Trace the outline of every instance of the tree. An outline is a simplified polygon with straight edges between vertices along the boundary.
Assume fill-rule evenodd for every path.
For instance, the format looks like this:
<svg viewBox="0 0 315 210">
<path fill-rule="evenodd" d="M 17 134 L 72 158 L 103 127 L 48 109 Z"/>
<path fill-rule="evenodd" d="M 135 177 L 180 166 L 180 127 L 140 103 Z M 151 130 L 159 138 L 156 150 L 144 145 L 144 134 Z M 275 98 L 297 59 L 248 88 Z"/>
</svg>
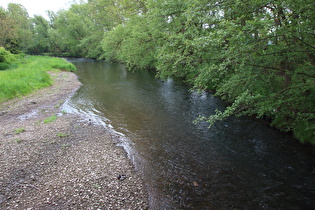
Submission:
<svg viewBox="0 0 315 210">
<path fill-rule="evenodd" d="M 168 1 L 158 0 L 151 0 L 146 3 L 147 12 L 139 17 L 135 16 L 106 34 L 103 43 L 105 58 L 126 62 L 129 66 L 144 67 L 141 63 L 148 58 L 140 55 L 147 55 L 146 46 L 150 46 L 152 61 L 146 64 L 156 68 L 159 76 L 164 78 L 172 76 L 181 77 L 198 89 L 213 89 L 220 96 L 231 104 L 226 110 L 206 118 L 211 124 L 218 120 L 224 119 L 232 115 L 253 115 L 270 119 L 273 125 L 281 130 L 293 132 L 297 138 L 304 142 L 310 142 L 315 143 L 315 91 L 314 87 L 315 63 L 314 15 L 313 14 L 314 2 L 310 0 L 305 1 L 281 0 L 271 2 L 263 0 L 235 1 L 236 0 L 208 1 L 203 0 L 187 1 L 172 0 Z"/>
<path fill-rule="evenodd" d="M 10 46 L 11 47 L 7 46 L 7 49 L 10 49 L 11 52 L 17 53 L 21 51 L 26 53 L 27 49 L 31 46 L 32 35 L 31 30 L 31 24 L 29 16 L 27 11 L 23 5 L 13 3 L 9 3 L 8 6 L 8 14 L 12 21 L 13 21 L 16 32 L 16 39 L 11 39 Z M 9 44 L 8 42 L 7 45 Z"/>
<path fill-rule="evenodd" d="M 103 57 L 108 60 L 123 62 L 131 69 L 136 68 L 140 69 L 151 68 L 155 66 L 156 59 L 155 58 L 155 50 L 157 46 L 152 33 L 150 26 L 144 17 L 140 16 L 136 16 L 131 19 L 128 23 L 119 25 L 114 29 L 106 33 L 102 42 L 104 51 Z"/>
<path fill-rule="evenodd" d="M 107 29 L 111 29 L 118 25 L 123 23 L 127 21 L 131 18 L 137 15 L 141 14 L 145 14 L 147 11 L 146 4 L 146 0 L 89 0 L 88 3 L 90 6 L 94 14 L 93 16 L 98 20 L 103 23 L 107 23 Z"/>
<path fill-rule="evenodd" d="M 54 37 L 58 37 L 55 42 L 59 45 L 62 51 L 66 52 L 74 56 L 87 57 L 98 58 L 102 52 L 102 47 L 101 49 L 100 44 L 104 31 L 106 28 L 106 23 L 102 24 L 95 16 L 95 13 L 92 12 L 89 4 L 82 4 L 78 5 L 72 5 L 70 9 L 66 11 L 60 11 L 57 15 L 54 20 L 52 34 L 54 34 Z"/>
<path fill-rule="evenodd" d="M 234 103 L 223 112 L 219 112 L 208 119 L 211 124 L 216 120 L 223 119 L 233 114 L 242 115 L 247 114 L 272 119 L 272 125 L 284 131 L 291 131 L 303 142 L 310 142 L 315 143 L 315 110 L 314 103 L 315 86 L 314 79 L 315 75 L 314 56 L 315 51 L 314 28 L 313 24 L 314 20 L 310 7 L 315 6 L 313 1 L 279 1 L 269 2 L 261 1 L 241 2 L 233 3 L 226 0 L 222 6 L 224 13 L 224 21 L 220 23 L 224 30 L 214 32 L 220 33 L 221 41 L 225 49 L 222 53 L 221 74 L 220 82 L 216 85 L 217 94 Z M 198 79 L 202 81 L 205 75 L 201 75 Z M 213 78 L 214 69 L 209 74 Z"/>
<path fill-rule="evenodd" d="M 39 15 L 34 15 L 33 19 L 32 17 L 33 27 L 32 31 L 33 33 L 33 44 L 29 52 L 36 54 L 40 54 L 49 52 L 51 49 L 51 45 L 52 45 L 50 37 L 49 32 L 48 32 L 50 28 L 49 23 L 46 19 Z"/>
<path fill-rule="evenodd" d="M 14 21 L 9 15 L 7 11 L 5 11 L 1 6 L 0 9 L 0 46 L 4 47 L 9 40 L 11 40 L 15 39 L 17 35 L 16 36 L 17 32 L 14 24 Z"/>
</svg>

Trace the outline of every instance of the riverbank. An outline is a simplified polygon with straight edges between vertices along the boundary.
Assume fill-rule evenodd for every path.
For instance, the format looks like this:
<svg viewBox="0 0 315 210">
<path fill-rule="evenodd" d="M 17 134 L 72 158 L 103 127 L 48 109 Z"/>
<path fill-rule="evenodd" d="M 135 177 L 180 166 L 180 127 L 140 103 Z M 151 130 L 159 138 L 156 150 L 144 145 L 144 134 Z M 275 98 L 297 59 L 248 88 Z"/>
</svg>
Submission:
<svg viewBox="0 0 315 210">
<path fill-rule="evenodd" d="M 147 201 L 148 197 L 143 181 L 135 172 L 133 167 L 122 148 L 115 145 L 109 132 L 99 125 L 95 125 L 87 119 L 82 119 L 76 115 L 63 112 L 60 107 L 70 95 L 74 93 L 81 85 L 75 74 L 68 72 L 50 72 L 54 82 L 52 86 L 39 90 L 32 94 L 25 97 L 12 100 L 0 104 L 0 203 L 0 209 L 96 209 L 100 208 L 113 209 L 148 209 Z"/>
</svg>

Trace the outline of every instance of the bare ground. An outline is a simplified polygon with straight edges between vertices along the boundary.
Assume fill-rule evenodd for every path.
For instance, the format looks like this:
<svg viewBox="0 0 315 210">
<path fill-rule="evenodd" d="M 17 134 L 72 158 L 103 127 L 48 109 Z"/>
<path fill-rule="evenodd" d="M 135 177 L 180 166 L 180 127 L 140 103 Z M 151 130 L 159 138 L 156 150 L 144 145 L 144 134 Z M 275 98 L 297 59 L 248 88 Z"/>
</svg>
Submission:
<svg viewBox="0 0 315 210">
<path fill-rule="evenodd" d="M 67 72 L 49 72 L 54 80 L 54 84 L 50 87 L 39 90 L 28 96 L 8 101 L 0 104 L 0 209 L 126 209 L 148 209 L 148 197 L 144 183 L 133 167 L 122 148 L 115 145 L 111 135 L 105 128 L 91 123 L 73 114 L 63 113 L 59 107 L 81 86 L 75 74 Z"/>
</svg>

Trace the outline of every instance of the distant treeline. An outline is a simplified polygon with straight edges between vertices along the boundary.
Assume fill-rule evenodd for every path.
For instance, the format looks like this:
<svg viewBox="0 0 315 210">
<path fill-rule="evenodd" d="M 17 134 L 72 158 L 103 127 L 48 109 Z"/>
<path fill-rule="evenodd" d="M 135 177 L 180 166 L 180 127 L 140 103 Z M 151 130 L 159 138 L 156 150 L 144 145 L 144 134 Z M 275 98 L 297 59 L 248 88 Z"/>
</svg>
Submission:
<svg viewBox="0 0 315 210">
<path fill-rule="evenodd" d="M 78 4 L 73 4 L 70 9 L 57 12 L 48 12 L 49 21 L 40 16 L 29 17 L 23 5 L 9 4 L 7 10 L 0 9 L 0 44 L 12 53 L 45 54 L 94 58 L 125 63 L 131 69 L 154 69 L 160 78 L 175 77 L 182 78 L 194 88 L 202 90 L 211 90 L 231 104 L 222 112 L 218 111 L 215 115 L 199 118 L 213 123 L 233 115 L 251 115 L 269 120 L 273 126 L 283 131 L 292 132 L 302 143 L 311 142 L 315 145 L 315 0 L 249 0 L 245 1 L 237 0 L 89 0 Z"/>
</svg>

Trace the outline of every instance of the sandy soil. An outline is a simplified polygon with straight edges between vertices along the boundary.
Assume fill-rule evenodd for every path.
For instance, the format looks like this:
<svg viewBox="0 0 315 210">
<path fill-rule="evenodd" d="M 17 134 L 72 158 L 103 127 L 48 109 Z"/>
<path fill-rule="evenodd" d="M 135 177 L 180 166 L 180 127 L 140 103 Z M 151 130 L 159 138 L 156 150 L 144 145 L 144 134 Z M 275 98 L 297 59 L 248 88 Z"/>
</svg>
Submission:
<svg viewBox="0 0 315 210">
<path fill-rule="evenodd" d="M 75 74 L 68 72 L 49 72 L 54 80 L 54 85 L 37 91 L 31 95 L 6 102 L 0 104 L 0 209 L 128 209 L 148 209 L 148 196 L 143 181 L 135 171 L 126 154 L 121 147 L 116 146 L 109 132 L 102 127 L 91 123 L 87 120 L 73 114 L 65 113 L 60 108 L 67 98 L 71 96 L 81 85 Z"/>
</svg>

